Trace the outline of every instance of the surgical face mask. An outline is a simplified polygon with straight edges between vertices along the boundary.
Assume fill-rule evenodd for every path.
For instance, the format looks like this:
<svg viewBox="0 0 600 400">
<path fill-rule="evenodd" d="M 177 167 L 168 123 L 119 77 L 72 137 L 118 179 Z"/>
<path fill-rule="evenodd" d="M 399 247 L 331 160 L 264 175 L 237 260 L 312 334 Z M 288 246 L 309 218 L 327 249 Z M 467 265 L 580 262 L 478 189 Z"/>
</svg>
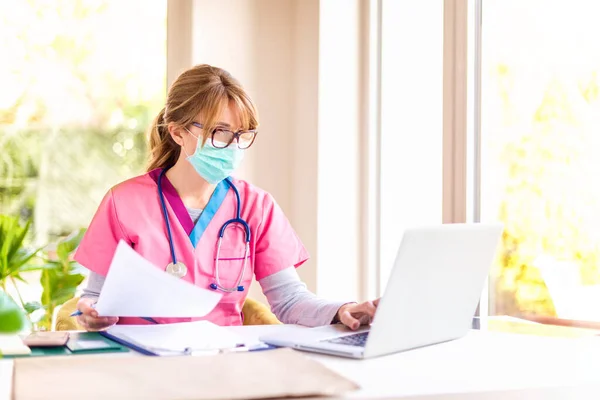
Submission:
<svg viewBox="0 0 600 400">
<path fill-rule="evenodd" d="M 182 147 L 187 157 L 188 162 L 193 166 L 198 174 L 208 182 L 212 184 L 217 184 L 229 176 L 232 172 L 238 168 L 244 156 L 244 151 L 239 149 L 235 143 L 225 148 L 217 148 L 213 147 L 209 139 L 202 147 L 202 140 L 186 129 L 190 134 L 198 139 L 197 145 L 194 154 L 189 155 L 183 145 Z"/>
</svg>

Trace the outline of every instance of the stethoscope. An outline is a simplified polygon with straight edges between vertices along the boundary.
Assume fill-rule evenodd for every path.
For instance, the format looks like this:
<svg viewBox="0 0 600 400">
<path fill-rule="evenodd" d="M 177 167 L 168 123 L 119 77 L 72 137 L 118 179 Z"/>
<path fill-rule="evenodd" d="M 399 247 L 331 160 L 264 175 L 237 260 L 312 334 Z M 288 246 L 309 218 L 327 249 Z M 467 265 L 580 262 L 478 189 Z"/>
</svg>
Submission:
<svg viewBox="0 0 600 400">
<path fill-rule="evenodd" d="M 251 233 L 248 224 L 240 217 L 241 207 L 241 202 L 239 193 L 237 189 L 230 179 L 226 178 L 225 180 L 235 193 L 237 203 L 235 218 L 226 221 L 221 227 L 219 233 L 215 263 L 215 271 L 214 275 L 215 281 L 209 285 L 210 289 L 231 293 L 237 291 L 244 291 L 245 289 L 242 284 L 246 268 L 250 247 Z M 245 234 L 245 250 L 243 262 L 243 266 L 240 272 L 235 286 L 230 288 L 221 285 L 219 273 L 219 258 L 221 246 L 225 231 L 229 225 L 238 223 L 243 227 Z M 181 262 L 177 260 L 165 201 L 162 189 L 162 179 L 168 168 L 162 170 L 157 183 L 159 197 L 167 231 L 172 262 L 167 265 L 165 269 L 166 272 L 176 277 L 181 278 L 187 274 L 187 267 Z"/>
</svg>

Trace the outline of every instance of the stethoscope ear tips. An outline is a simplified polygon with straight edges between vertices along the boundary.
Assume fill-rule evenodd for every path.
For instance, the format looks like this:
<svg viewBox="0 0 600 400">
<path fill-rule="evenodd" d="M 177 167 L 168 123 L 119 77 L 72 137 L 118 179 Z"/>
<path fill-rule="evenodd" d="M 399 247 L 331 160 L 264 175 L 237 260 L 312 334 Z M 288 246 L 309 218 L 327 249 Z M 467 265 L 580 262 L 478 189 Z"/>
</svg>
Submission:
<svg viewBox="0 0 600 400">
<path fill-rule="evenodd" d="M 244 287 L 245 286 L 238 286 L 237 289 L 237 291 L 241 291 L 240 292 L 245 290 Z"/>
</svg>

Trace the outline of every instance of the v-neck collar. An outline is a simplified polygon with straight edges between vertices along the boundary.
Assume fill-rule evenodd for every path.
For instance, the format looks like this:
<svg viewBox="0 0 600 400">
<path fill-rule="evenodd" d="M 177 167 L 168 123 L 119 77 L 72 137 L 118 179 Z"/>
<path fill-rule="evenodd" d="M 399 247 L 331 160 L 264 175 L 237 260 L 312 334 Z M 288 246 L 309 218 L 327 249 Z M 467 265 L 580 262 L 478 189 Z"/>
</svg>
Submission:
<svg viewBox="0 0 600 400">
<path fill-rule="evenodd" d="M 162 194 L 170 205 L 180 224 L 188 236 L 193 247 L 196 248 L 201 238 L 225 199 L 229 189 L 229 184 L 224 180 L 218 183 L 208 203 L 195 224 L 176 190 L 164 173 L 161 181 Z M 150 177 L 158 184 L 163 169 L 156 169 L 149 172 Z"/>
</svg>

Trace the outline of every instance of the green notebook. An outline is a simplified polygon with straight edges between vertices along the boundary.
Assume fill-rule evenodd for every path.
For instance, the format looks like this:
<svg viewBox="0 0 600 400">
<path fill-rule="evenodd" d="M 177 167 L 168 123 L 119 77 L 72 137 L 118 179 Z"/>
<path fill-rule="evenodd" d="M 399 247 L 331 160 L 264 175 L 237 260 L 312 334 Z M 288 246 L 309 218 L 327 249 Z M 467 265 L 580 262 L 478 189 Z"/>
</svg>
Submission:
<svg viewBox="0 0 600 400">
<path fill-rule="evenodd" d="M 66 345 L 58 347 L 31 347 L 31 354 L 26 355 L 4 356 L 4 358 L 36 357 L 40 356 L 59 356 L 68 355 L 91 354 L 118 352 L 129 352 L 128 348 L 117 343 L 103 336 L 99 333 L 93 332 L 72 332 Z"/>
</svg>

